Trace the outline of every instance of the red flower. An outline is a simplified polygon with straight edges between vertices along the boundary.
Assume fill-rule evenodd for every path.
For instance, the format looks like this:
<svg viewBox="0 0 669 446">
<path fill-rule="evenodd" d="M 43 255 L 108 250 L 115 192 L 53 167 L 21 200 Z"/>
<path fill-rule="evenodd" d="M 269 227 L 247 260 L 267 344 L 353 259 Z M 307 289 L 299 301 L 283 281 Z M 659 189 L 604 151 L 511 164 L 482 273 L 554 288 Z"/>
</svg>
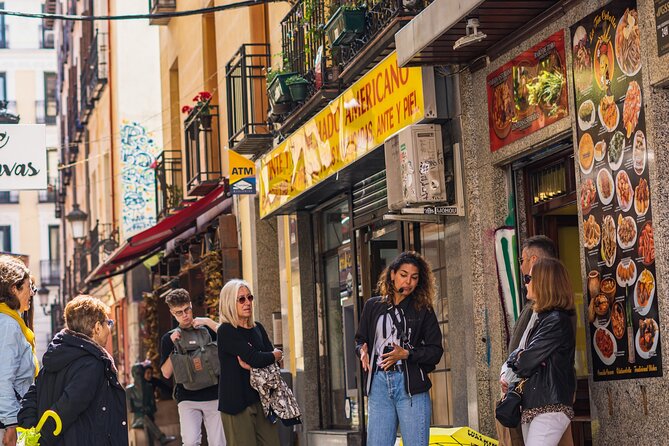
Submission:
<svg viewBox="0 0 669 446">
<path fill-rule="evenodd" d="M 186 114 L 190 113 L 193 109 L 193 108 L 187 105 L 184 105 L 181 110 L 182 113 L 186 113 Z"/>
<path fill-rule="evenodd" d="M 212 96 L 209 92 L 205 91 L 203 91 L 199 93 L 199 100 L 204 102 L 205 101 L 210 100 Z"/>
</svg>

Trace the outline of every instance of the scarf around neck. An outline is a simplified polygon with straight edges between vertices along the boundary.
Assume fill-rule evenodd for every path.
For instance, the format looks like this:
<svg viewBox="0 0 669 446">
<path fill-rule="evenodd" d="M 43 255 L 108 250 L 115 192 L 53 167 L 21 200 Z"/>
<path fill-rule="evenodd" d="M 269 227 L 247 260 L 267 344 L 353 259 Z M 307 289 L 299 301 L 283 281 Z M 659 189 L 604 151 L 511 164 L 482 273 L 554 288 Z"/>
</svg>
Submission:
<svg viewBox="0 0 669 446">
<path fill-rule="evenodd" d="M 10 308 L 5 302 L 0 303 L 0 314 L 4 314 L 10 317 L 16 321 L 19 325 L 24 336 L 27 342 L 30 344 L 32 352 L 33 360 L 35 367 L 35 376 L 37 376 L 39 369 L 39 364 L 35 349 L 35 336 L 33 331 L 26 325 L 24 321 L 20 316 L 19 312 Z"/>
</svg>

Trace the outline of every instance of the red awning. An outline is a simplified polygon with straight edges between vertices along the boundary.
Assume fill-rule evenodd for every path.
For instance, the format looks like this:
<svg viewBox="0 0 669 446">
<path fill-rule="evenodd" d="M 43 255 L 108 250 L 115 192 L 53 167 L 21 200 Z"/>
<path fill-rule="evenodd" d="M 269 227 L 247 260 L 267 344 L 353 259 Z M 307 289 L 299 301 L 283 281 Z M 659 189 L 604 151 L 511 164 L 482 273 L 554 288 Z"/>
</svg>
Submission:
<svg viewBox="0 0 669 446">
<path fill-rule="evenodd" d="M 166 242 L 195 226 L 199 216 L 222 203 L 227 197 L 227 189 L 225 185 L 221 185 L 202 198 L 194 202 L 187 207 L 165 218 L 152 227 L 130 237 L 103 262 L 91 272 L 85 280 L 86 284 L 110 276 L 122 267 L 126 270 L 147 258 L 163 249 Z"/>
</svg>

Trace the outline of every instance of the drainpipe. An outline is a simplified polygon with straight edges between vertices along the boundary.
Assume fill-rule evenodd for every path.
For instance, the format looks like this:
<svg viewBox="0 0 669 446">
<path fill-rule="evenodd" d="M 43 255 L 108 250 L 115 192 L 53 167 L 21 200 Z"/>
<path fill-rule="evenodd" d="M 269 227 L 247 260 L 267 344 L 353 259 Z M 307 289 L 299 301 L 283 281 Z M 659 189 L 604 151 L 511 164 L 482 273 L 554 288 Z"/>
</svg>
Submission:
<svg viewBox="0 0 669 446">
<path fill-rule="evenodd" d="M 115 154 L 114 147 L 115 143 L 114 132 L 114 118 L 113 95 L 112 53 L 112 29 L 111 22 L 108 18 L 107 23 L 108 28 L 107 39 L 107 49 L 108 53 L 107 62 L 107 79 L 109 94 L 109 111 L 110 133 L 110 167 L 112 211 L 112 231 L 116 229 L 117 222 L 116 215 L 116 208 L 115 173 Z M 111 14 L 111 0 L 107 0 L 107 11 L 110 16 Z"/>
</svg>

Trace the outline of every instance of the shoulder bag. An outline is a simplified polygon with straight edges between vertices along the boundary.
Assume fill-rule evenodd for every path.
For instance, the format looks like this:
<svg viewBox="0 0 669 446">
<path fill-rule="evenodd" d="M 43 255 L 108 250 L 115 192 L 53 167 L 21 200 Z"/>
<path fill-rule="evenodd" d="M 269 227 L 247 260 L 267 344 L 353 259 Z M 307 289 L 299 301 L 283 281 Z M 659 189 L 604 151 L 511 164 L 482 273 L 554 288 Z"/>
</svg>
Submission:
<svg viewBox="0 0 669 446">
<path fill-rule="evenodd" d="M 503 398 L 496 404 L 495 415 L 497 420 L 504 426 L 510 428 L 515 428 L 521 423 L 521 408 L 523 389 L 525 383 L 527 379 L 521 379 L 515 386 L 511 387 Z"/>
</svg>

